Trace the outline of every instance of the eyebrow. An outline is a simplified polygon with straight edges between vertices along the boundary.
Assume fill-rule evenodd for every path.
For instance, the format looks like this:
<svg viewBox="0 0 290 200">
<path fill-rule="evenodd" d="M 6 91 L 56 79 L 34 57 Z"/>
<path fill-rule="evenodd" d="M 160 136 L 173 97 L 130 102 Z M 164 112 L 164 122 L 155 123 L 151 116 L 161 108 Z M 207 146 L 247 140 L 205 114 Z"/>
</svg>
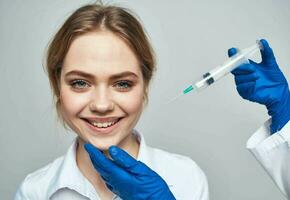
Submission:
<svg viewBox="0 0 290 200">
<path fill-rule="evenodd" d="M 74 71 L 71 71 L 65 74 L 65 77 L 72 75 L 78 75 L 88 78 L 92 78 L 90 79 L 94 78 L 94 75 L 92 74 L 77 70 L 72 70 Z M 110 78 L 111 79 L 118 79 L 124 77 L 133 76 L 137 78 L 139 77 L 134 73 L 129 71 L 125 71 L 117 74 L 112 75 Z"/>
</svg>

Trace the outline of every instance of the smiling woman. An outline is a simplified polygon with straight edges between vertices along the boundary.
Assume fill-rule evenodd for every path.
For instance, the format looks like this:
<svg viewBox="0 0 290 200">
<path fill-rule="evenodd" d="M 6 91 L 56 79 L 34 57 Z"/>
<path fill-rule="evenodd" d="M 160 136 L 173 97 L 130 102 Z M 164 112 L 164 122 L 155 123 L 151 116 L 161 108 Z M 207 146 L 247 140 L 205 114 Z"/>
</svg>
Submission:
<svg viewBox="0 0 290 200">
<path fill-rule="evenodd" d="M 144 80 L 138 60 L 134 53 L 124 41 L 117 35 L 103 28 L 102 30 L 87 33 L 77 37 L 72 43 L 64 59 L 61 72 L 60 81 L 60 112 L 66 123 L 76 132 L 81 136 L 80 139 L 91 143 L 102 150 L 106 150 L 112 145 L 117 145 L 137 156 L 138 146 L 131 133 L 138 120 L 143 108 L 143 101 L 145 90 Z"/>
<path fill-rule="evenodd" d="M 98 4 L 82 6 L 72 14 L 56 34 L 49 46 L 46 66 L 55 101 L 57 112 L 64 125 L 72 129 L 78 135 L 66 155 L 56 160 L 47 166 L 27 176 L 16 194 L 16 199 L 117 199 L 195 199 L 204 200 L 208 199 L 208 189 L 206 177 L 198 166 L 190 158 L 170 153 L 147 146 L 142 135 L 134 129 L 147 102 L 149 84 L 155 69 L 155 61 L 153 51 L 141 24 L 130 10 L 121 7 Z M 98 148 L 103 154 L 96 157 Z M 84 147 L 86 143 L 91 144 L 92 148 Z M 115 162 L 110 161 L 112 156 Z"/>
</svg>

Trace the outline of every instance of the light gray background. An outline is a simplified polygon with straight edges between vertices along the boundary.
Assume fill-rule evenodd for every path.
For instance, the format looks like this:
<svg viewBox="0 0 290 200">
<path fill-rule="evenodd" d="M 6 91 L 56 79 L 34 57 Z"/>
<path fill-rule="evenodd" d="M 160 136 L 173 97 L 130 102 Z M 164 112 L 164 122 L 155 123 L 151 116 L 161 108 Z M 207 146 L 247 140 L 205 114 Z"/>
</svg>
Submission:
<svg viewBox="0 0 290 200">
<path fill-rule="evenodd" d="M 243 48 L 254 44 L 256 39 L 267 38 L 273 48 L 281 68 L 289 80 L 290 53 L 290 0 L 229 1 L 194 0 L 170 1 L 166 0 L 126 1 L 115 1 L 116 2 L 135 11 L 141 17 L 158 56 L 158 69 L 151 88 L 150 102 L 139 123 L 137 129 L 143 133 L 149 144 L 173 152 L 189 156 L 197 162 L 206 173 L 209 181 L 211 199 L 216 200 L 262 200 L 284 199 L 279 191 L 245 147 L 247 139 L 268 117 L 264 107 L 244 100 L 236 92 L 232 74 L 201 93 L 193 95 L 188 95 L 169 105 L 163 104 L 192 81 L 227 58 L 226 53 L 228 48 L 235 46 Z M 20 183 L 27 174 L 47 164 L 57 157 L 65 153 L 75 134 L 66 132 L 56 122 L 56 116 L 53 108 L 48 80 L 42 68 L 42 60 L 45 48 L 49 40 L 73 10 L 89 1 L 73 0 L 17 1 L 0 0 L 0 68 L 1 86 L 0 103 L 1 107 L 0 118 L 0 199 L 11 199 Z"/>
</svg>

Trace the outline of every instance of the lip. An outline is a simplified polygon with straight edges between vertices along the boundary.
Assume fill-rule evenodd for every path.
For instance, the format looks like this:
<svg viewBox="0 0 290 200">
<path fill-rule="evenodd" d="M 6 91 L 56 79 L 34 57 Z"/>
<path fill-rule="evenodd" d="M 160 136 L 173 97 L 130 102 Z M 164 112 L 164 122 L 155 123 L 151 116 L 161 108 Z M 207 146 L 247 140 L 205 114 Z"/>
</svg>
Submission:
<svg viewBox="0 0 290 200">
<path fill-rule="evenodd" d="M 99 135 L 100 134 L 110 134 L 113 130 L 117 129 L 120 123 L 120 121 L 124 118 L 116 118 L 117 117 L 113 118 L 82 118 L 82 119 L 85 123 L 89 130 L 90 130 L 95 134 Z M 103 128 L 99 128 L 92 125 L 87 121 L 90 120 L 96 120 L 98 119 L 98 122 L 101 122 L 102 120 L 104 121 L 102 122 L 113 121 L 117 119 L 119 120 L 113 125 L 109 127 Z"/>
<path fill-rule="evenodd" d="M 117 120 L 117 119 L 121 119 L 123 117 L 109 117 L 103 118 L 89 117 L 84 117 L 86 118 L 82 118 L 89 121 L 95 121 L 101 123 L 107 122 L 111 122 Z"/>
</svg>

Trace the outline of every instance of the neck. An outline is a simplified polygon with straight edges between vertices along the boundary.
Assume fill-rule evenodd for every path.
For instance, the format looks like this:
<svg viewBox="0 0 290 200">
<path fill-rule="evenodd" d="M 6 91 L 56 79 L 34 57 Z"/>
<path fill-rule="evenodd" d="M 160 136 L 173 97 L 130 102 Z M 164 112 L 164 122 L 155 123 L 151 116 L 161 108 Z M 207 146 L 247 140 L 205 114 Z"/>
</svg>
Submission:
<svg viewBox="0 0 290 200">
<path fill-rule="evenodd" d="M 82 173 L 91 183 L 99 194 L 104 193 L 104 191 L 108 190 L 103 180 L 95 169 L 92 163 L 88 154 L 84 148 L 85 141 L 79 137 L 78 138 L 78 143 L 76 153 L 76 159 L 78 167 Z M 117 146 L 124 150 L 136 159 L 138 155 L 139 148 L 139 144 L 137 140 L 133 134 L 129 134 L 129 136 L 122 141 Z M 109 157 L 108 151 L 104 152 L 107 157 Z"/>
</svg>

